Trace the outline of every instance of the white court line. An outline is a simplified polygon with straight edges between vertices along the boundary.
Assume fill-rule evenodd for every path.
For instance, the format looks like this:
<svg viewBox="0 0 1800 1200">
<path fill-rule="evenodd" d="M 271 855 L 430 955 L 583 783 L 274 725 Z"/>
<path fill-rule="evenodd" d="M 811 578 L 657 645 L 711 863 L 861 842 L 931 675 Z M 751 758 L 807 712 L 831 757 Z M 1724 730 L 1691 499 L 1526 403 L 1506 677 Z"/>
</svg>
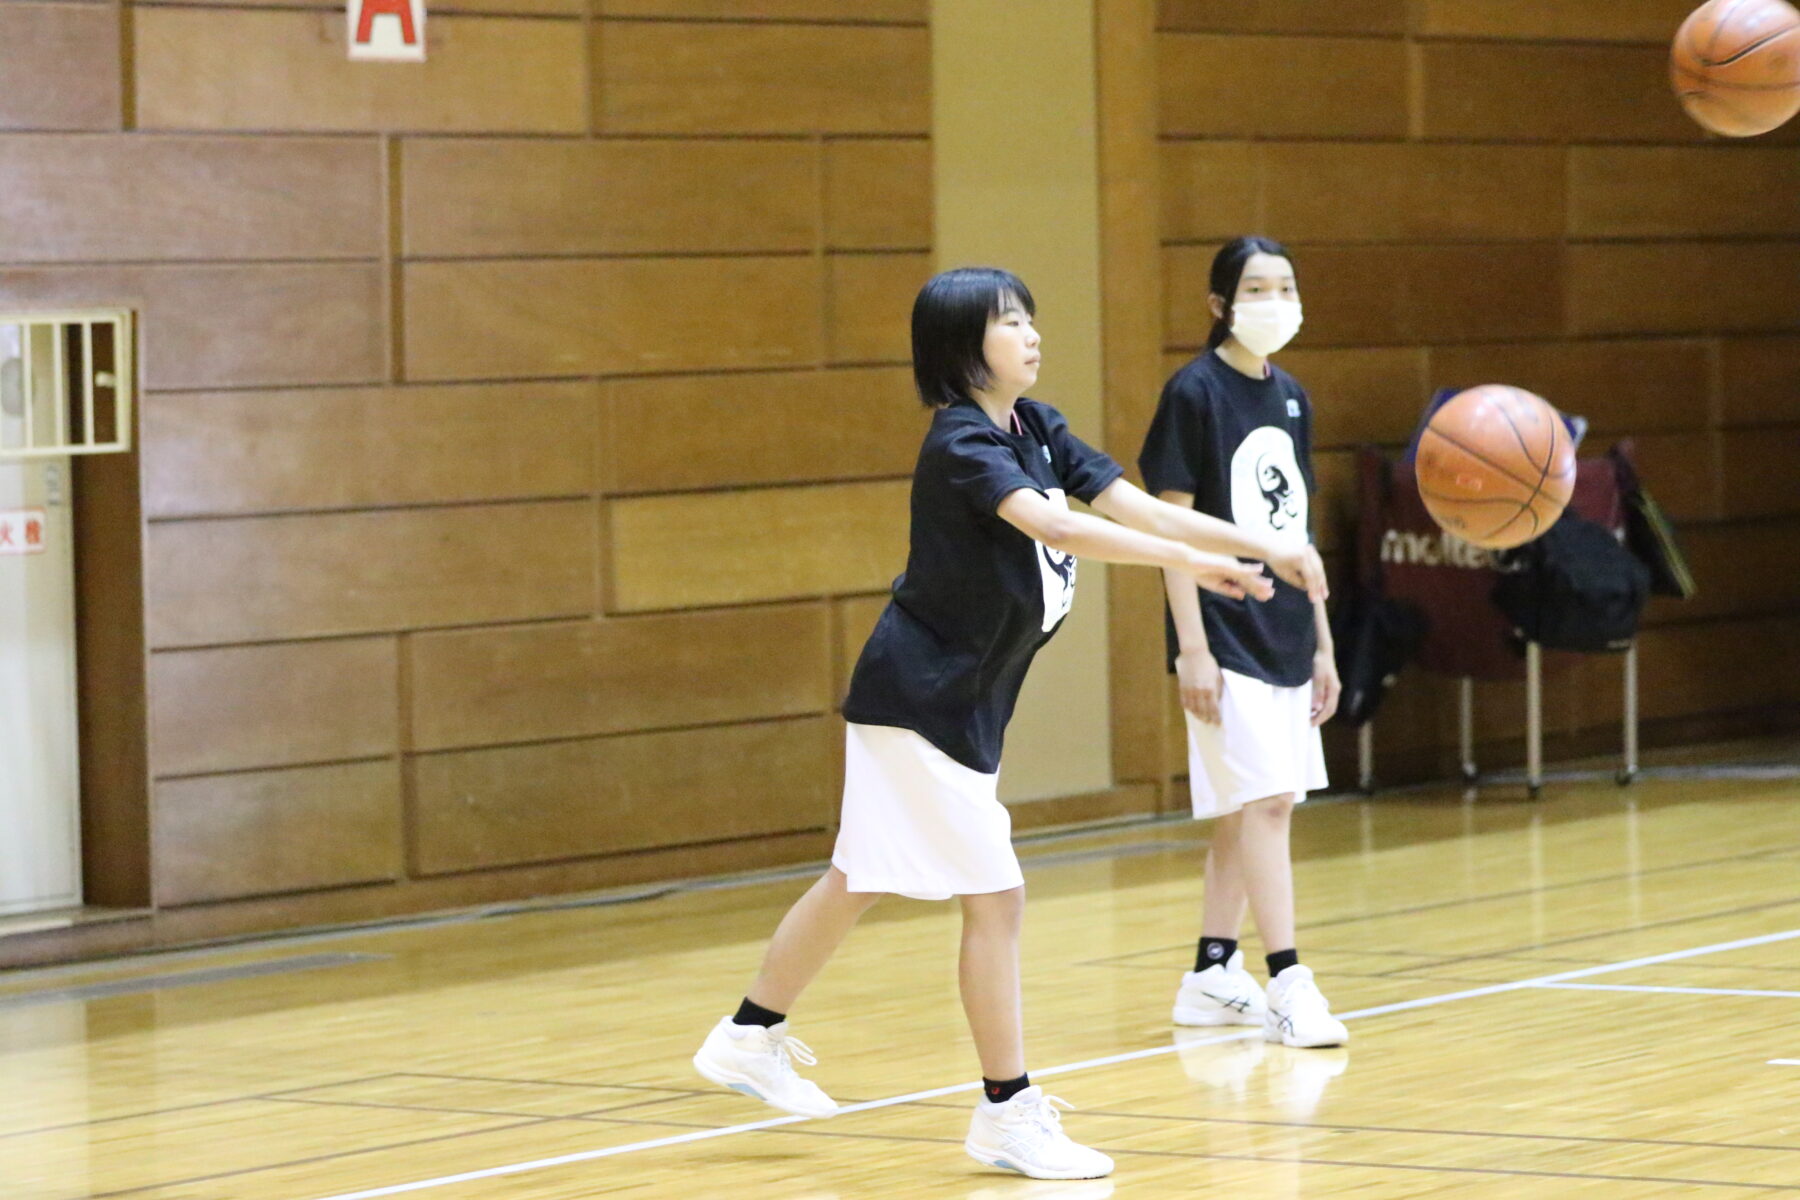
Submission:
<svg viewBox="0 0 1800 1200">
<path fill-rule="evenodd" d="M 331 1196 L 321 1200 L 370 1200 L 484 1179 L 494 1178 L 783 1126 L 809 1119 L 793 1115 L 748 1123 L 695 1131 L 659 1138 Z M 1800 938 L 1800 928 L 1532 978 L 1356 1010 L 1337 1015 L 1346 1021 L 1411 1011 L 1457 1001 L 1546 986 L 1566 981 L 1711 954 Z M 1166 1055 L 1204 1042 L 1189 1041 L 1064 1064 L 1030 1072 L 1035 1077 L 1045 1077 Z M 968 1082 L 845 1106 L 838 1111 L 840 1115 L 895 1106 L 979 1089 L 979 1082 Z M 1260 1031 L 1251 1030 L 1217 1036 L 1219 1042 L 1260 1035 Z"/>
<path fill-rule="evenodd" d="M 1636 985 L 1619 985 L 1568 983 L 1546 983 L 1533 986 L 1545 989 L 1554 989 L 1694 995 L 1800 998 L 1800 991 L 1794 991 Z"/>
<path fill-rule="evenodd" d="M 1800 1059 L 1773 1059 L 1768 1061 L 1768 1065 L 1791 1066 L 1800 1066 Z"/>
</svg>

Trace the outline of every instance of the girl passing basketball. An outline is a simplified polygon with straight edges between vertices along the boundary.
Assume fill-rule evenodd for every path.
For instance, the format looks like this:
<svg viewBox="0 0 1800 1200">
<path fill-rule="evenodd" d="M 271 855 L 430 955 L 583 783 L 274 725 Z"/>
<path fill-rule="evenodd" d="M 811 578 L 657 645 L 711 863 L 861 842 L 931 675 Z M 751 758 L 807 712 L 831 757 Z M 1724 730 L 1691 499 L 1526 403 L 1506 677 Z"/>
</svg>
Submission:
<svg viewBox="0 0 1800 1200">
<path fill-rule="evenodd" d="M 1296 587 L 1323 596 L 1323 574 L 1316 554 L 1303 541 L 1282 541 L 1154 500 L 1121 478 L 1122 468 L 1075 437 L 1057 410 L 1022 397 L 1037 378 L 1040 346 L 1031 294 L 1016 277 L 995 269 L 963 269 L 938 275 L 920 291 L 912 315 L 914 373 L 920 397 L 935 412 L 914 470 L 908 564 L 858 661 L 846 702 L 846 770 L 840 830 L 829 869 L 785 916 L 736 1015 L 719 1020 L 693 1061 L 700 1074 L 791 1113 L 819 1117 L 837 1110 L 828 1094 L 793 1069 L 817 1059 L 787 1032 L 786 1015 L 861 915 L 884 893 L 960 901 L 964 913 L 959 986 L 985 1080 L 964 1147 L 979 1161 L 1039 1178 L 1095 1178 L 1111 1173 L 1111 1159 L 1068 1138 L 1052 1099 L 1030 1084 L 1024 1056 L 1019 975 L 1023 880 L 1010 840 L 1010 815 L 996 797 L 1002 739 L 1028 666 L 1071 608 L 1078 556 L 1161 567 L 1195 586 L 1249 604 L 1274 594 L 1261 568 L 1237 560 L 1259 557 Z M 1071 512 L 1071 494 L 1119 522 Z"/>
<path fill-rule="evenodd" d="M 1327 782 L 1318 727 L 1335 713 L 1340 687 L 1322 598 L 1277 580 L 1271 600 L 1253 605 L 1217 592 L 1202 599 L 1191 578 L 1167 571 L 1169 664 L 1178 677 L 1186 727 L 1193 815 L 1215 821 L 1205 867 L 1203 916 L 1195 968 L 1182 979 L 1172 1016 L 1181 1025 L 1262 1025 L 1266 1039 L 1297 1047 L 1339 1046 L 1348 1037 L 1297 955 L 1289 832 L 1293 807 Z M 1311 410 L 1307 394 L 1289 374 L 1267 361 L 1299 331 L 1302 313 L 1294 268 L 1284 247 L 1266 238 L 1239 237 L 1217 252 L 1210 273 L 1210 303 L 1215 320 L 1206 351 L 1176 372 L 1165 387 L 1138 463 L 1148 490 L 1170 504 L 1232 522 L 1249 535 L 1289 547 L 1309 544 Z M 1237 940 L 1247 906 L 1254 915 L 1266 953 L 1270 984 L 1266 993 L 1244 967 Z"/>
</svg>

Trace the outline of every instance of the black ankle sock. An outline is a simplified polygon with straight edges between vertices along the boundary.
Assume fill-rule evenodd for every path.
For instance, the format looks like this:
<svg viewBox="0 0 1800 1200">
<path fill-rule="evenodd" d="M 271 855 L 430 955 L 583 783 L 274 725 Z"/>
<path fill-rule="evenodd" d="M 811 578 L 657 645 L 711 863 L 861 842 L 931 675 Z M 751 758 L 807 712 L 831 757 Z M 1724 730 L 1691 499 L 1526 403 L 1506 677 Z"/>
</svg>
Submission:
<svg viewBox="0 0 1800 1200">
<path fill-rule="evenodd" d="M 1004 1081 L 999 1081 L 983 1078 L 984 1094 L 989 1103 L 1004 1103 L 1030 1086 L 1028 1074 L 1023 1074 L 1016 1079 Z"/>
<path fill-rule="evenodd" d="M 1195 972 L 1202 971 L 1213 965 L 1224 966 L 1238 949 L 1238 940 L 1207 937 L 1203 936 L 1198 942 Z"/>
<path fill-rule="evenodd" d="M 786 1020 L 786 1014 L 778 1013 L 757 1005 L 746 997 L 742 1002 L 737 1013 L 732 1019 L 735 1024 L 742 1026 L 753 1025 L 767 1027 L 771 1027 Z"/>
<path fill-rule="evenodd" d="M 1269 977 L 1273 979 L 1288 967 L 1299 965 L 1299 957 L 1297 949 L 1290 949 L 1270 954 L 1266 956 Z"/>
</svg>

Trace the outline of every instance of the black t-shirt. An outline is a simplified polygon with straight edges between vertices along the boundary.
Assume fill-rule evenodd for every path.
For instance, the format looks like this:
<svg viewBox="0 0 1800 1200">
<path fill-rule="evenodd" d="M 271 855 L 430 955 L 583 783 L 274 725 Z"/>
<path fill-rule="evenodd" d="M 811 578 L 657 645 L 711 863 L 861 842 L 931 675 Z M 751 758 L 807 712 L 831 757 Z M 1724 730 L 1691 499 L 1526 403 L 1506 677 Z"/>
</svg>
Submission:
<svg viewBox="0 0 1800 1200">
<path fill-rule="evenodd" d="M 1047 548 L 996 515 L 1000 503 L 1016 490 L 1033 489 L 1064 505 L 1069 494 L 1088 503 L 1124 474 L 1119 464 L 1075 438 L 1061 414 L 1049 406 L 1022 398 L 1015 407 L 1022 434 L 1001 429 L 972 401 L 938 410 L 921 448 L 913 479 L 909 561 L 855 668 L 843 714 L 851 722 L 911 729 L 961 764 L 990 775 L 999 769 L 1002 740 L 1027 669 L 1035 653 L 1052 635 L 1073 603 L 1076 560 Z"/>
<path fill-rule="evenodd" d="M 1309 493 L 1315 488 L 1310 453 L 1311 405 L 1306 393 L 1293 377 L 1272 364 L 1267 379 L 1250 379 L 1209 351 L 1182 367 L 1166 384 L 1138 462 L 1149 492 L 1179 491 L 1193 494 L 1195 510 L 1265 534 L 1301 541 L 1309 540 Z M 1201 591 L 1201 612 L 1210 650 L 1221 667 L 1283 687 L 1310 683 L 1317 636 L 1311 602 L 1304 592 L 1276 578 L 1273 597 L 1267 601 L 1239 600 Z M 1166 625 L 1171 670 L 1179 647 L 1171 617 Z"/>
</svg>

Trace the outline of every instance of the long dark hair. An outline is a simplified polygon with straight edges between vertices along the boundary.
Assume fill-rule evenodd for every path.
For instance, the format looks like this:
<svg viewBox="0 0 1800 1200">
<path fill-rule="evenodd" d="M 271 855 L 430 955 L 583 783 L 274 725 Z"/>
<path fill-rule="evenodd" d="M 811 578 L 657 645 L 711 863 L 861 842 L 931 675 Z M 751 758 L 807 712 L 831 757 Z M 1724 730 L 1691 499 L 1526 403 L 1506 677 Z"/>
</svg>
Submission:
<svg viewBox="0 0 1800 1200">
<path fill-rule="evenodd" d="M 1223 300 L 1223 315 L 1215 319 L 1207 341 L 1207 348 L 1215 349 L 1230 336 L 1232 312 L 1236 293 L 1249 258 L 1259 253 L 1288 258 L 1289 252 L 1285 246 L 1269 237 L 1245 235 L 1231 239 L 1217 252 L 1211 266 L 1208 289 Z"/>
<path fill-rule="evenodd" d="M 1035 302 L 1023 282 L 1011 273 L 996 267 L 958 268 L 938 274 L 925 284 L 916 298 L 911 320 L 914 379 L 921 400 L 928 408 L 941 408 L 973 398 L 972 391 L 987 387 L 993 379 L 983 351 L 988 322 L 1014 304 L 1035 317 Z"/>
</svg>

